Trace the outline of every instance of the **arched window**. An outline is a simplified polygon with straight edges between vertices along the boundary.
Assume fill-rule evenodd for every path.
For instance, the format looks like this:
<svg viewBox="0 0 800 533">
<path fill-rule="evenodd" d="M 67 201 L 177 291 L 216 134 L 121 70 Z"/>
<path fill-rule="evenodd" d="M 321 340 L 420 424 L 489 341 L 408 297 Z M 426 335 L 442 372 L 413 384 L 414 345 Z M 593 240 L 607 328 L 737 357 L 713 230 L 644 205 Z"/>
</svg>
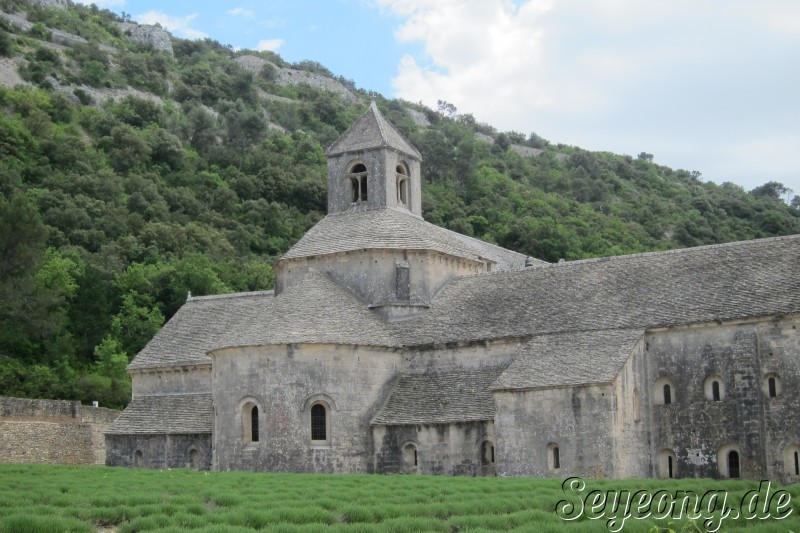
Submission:
<svg viewBox="0 0 800 533">
<path fill-rule="evenodd" d="M 315 403 L 311 408 L 311 438 L 312 442 L 322 442 L 328 440 L 327 415 L 327 411 L 326 406 L 322 403 Z"/>
<path fill-rule="evenodd" d="M 260 439 L 260 410 L 254 401 L 246 401 L 241 408 L 241 423 L 242 427 L 241 438 L 246 443 L 257 443 Z"/>
<path fill-rule="evenodd" d="M 405 466 L 411 469 L 415 469 L 418 465 L 418 453 L 417 446 L 413 443 L 407 443 L 402 449 L 403 462 Z"/>
<path fill-rule="evenodd" d="M 400 163 L 396 167 L 397 195 L 397 201 L 398 205 L 408 206 L 409 202 L 409 193 L 408 189 L 409 181 L 409 173 L 407 168 L 404 163 Z"/>
<path fill-rule="evenodd" d="M 769 398 L 777 398 L 781 393 L 781 384 L 779 376 L 775 373 L 766 373 L 762 381 L 762 389 L 765 395 Z"/>
<path fill-rule="evenodd" d="M 787 476 L 800 477 L 800 445 L 794 444 L 785 449 L 784 460 L 784 471 Z"/>
<path fill-rule="evenodd" d="M 189 453 L 189 468 L 195 470 L 199 469 L 200 465 L 200 454 L 198 450 L 194 448 L 192 448 Z"/>
<path fill-rule="evenodd" d="M 706 377 L 704 384 L 704 390 L 706 398 L 711 401 L 722 401 L 725 397 L 725 389 L 723 379 L 717 374 L 711 374 Z"/>
<path fill-rule="evenodd" d="M 672 479 L 676 477 L 676 468 L 677 466 L 675 453 L 672 449 L 661 449 L 658 462 L 659 470 L 658 474 L 660 478 Z"/>
<path fill-rule="evenodd" d="M 552 443 L 548 445 L 548 468 L 551 470 L 556 470 L 560 469 L 560 452 L 559 447 L 556 443 Z"/>
<path fill-rule="evenodd" d="M 137 449 L 134 453 L 134 466 L 136 467 L 140 467 L 144 466 L 143 456 L 143 452 L 142 451 Z"/>
<path fill-rule="evenodd" d="M 722 478 L 741 478 L 740 451 L 738 445 L 734 444 L 728 444 L 723 446 L 719 449 L 717 457 L 719 473 Z"/>
<path fill-rule="evenodd" d="M 480 457 L 482 466 L 486 466 L 495 463 L 494 454 L 494 446 L 492 442 L 487 440 L 481 444 Z"/>
<path fill-rule="evenodd" d="M 736 450 L 732 450 L 727 453 L 728 476 L 730 478 L 740 478 L 739 458 L 739 454 Z"/>
<path fill-rule="evenodd" d="M 351 201 L 354 203 L 367 201 L 367 167 L 362 163 L 356 163 L 350 170 L 348 174 L 348 178 L 350 182 L 351 190 Z"/>
<path fill-rule="evenodd" d="M 657 405 L 670 405 L 674 403 L 676 399 L 675 396 L 675 390 L 673 382 L 669 376 L 662 376 L 655 381 L 653 389 L 653 403 Z"/>
</svg>

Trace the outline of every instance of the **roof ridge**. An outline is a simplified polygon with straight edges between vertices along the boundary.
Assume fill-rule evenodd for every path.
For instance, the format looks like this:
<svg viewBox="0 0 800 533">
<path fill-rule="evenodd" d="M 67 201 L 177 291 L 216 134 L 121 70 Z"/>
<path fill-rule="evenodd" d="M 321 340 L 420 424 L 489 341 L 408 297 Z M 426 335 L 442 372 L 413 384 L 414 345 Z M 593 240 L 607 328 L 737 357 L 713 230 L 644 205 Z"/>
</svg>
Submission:
<svg viewBox="0 0 800 533">
<path fill-rule="evenodd" d="M 141 395 L 131 400 L 133 401 L 148 398 L 152 398 L 156 397 L 158 398 L 178 396 L 210 396 L 213 394 L 210 392 L 189 392 L 185 393 L 167 393 L 153 394 Z"/>
<path fill-rule="evenodd" d="M 384 120 L 378 109 L 375 100 L 373 99 L 370 104 L 369 111 L 371 111 L 375 117 L 379 132 L 382 143 L 382 146 L 389 146 L 389 142 L 388 137 L 383 124 Z"/>
<path fill-rule="evenodd" d="M 232 293 L 217 294 L 198 296 L 190 296 L 187 298 L 187 302 L 202 300 L 212 300 L 221 299 L 240 298 L 262 296 L 270 295 L 274 294 L 274 290 L 266 290 L 262 291 L 252 291 Z"/>
<path fill-rule="evenodd" d="M 787 235 L 728 242 L 658 251 L 641 252 L 632 254 L 625 254 L 595 258 L 590 258 L 552 263 L 536 259 L 537 263 L 531 267 L 509 270 L 476 273 L 456 277 L 453 281 L 482 277 L 523 274 L 532 271 L 538 271 L 544 269 L 574 267 L 597 263 L 622 261 L 695 252 L 701 252 L 714 249 L 742 247 L 773 242 L 800 240 L 800 234 Z"/>
</svg>

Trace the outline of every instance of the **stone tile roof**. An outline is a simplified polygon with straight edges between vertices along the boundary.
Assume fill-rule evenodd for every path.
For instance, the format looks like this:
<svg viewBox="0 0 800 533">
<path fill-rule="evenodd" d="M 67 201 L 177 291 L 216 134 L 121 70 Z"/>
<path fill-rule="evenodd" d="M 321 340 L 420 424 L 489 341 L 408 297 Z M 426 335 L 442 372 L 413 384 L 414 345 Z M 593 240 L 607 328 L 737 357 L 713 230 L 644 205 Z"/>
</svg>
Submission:
<svg viewBox="0 0 800 533">
<path fill-rule="evenodd" d="M 489 387 L 503 369 L 496 368 L 464 370 L 441 373 L 412 374 L 401 376 L 385 404 L 371 422 L 374 425 L 386 425 L 459 422 L 493 420 L 495 413 L 495 405 Z"/>
<path fill-rule="evenodd" d="M 530 340 L 521 350 L 509 366 L 492 385 L 492 390 L 503 390 L 581 385 L 592 383 L 607 383 L 613 380 L 629 356 L 634 346 L 644 334 L 643 328 L 633 330 L 615 330 L 576 332 L 537 336 Z"/>
<path fill-rule="evenodd" d="M 259 300 L 272 299 L 273 291 L 266 291 L 190 298 L 136 356 L 128 366 L 129 370 L 164 367 L 199 365 L 210 365 L 211 361 L 206 353 L 216 340 L 239 323 L 241 315 Z"/>
<path fill-rule="evenodd" d="M 186 434 L 211 433 L 213 422 L 211 394 L 186 394 L 180 395 L 146 396 L 135 398 L 113 423 L 107 434 Z"/>
<path fill-rule="evenodd" d="M 366 112 L 326 150 L 326 155 L 331 156 L 368 149 L 383 147 L 389 147 L 412 157 L 418 160 L 422 159 L 420 154 L 386 119 L 379 111 L 374 100 Z"/>
<path fill-rule="evenodd" d="M 408 343 L 438 343 L 476 339 L 510 338 L 582 331 L 621 329 L 637 329 L 800 312 L 800 235 L 789 236 L 669 251 L 543 265 L 525 270 L 454 279 L 440 292 L 427 313 L 404 323 L 411 337 Z"/>
<path fill-rule="evenodd" d="M 204 353 L 216 348 L 277 343 L 335 343 L 393 347 L 414 346 L 506 338 L 531 338 L 536 336 L 625 329 L 640 330 L 656 327 L 800 312 L 800 235 L 662 252 L 543 265 L 528 269 L 453 279 L 438 295 L 424 314 L 401 322 L 389 323 L 325 274 L 315 273 L 276 297 L 270 292 L 190 299 L 137 356 L 128 368 L 153 368 L 210 362 Z M 594 357 L 598 373 L 616 365 L 615 352 L 609 349 L 607 359 Z"/>
<path fill-rule="evenodd" d="M 236 326 L 207 346 L 208 349 L 238 346 L 299 343 L 305 342 L 339 344 L 355 344 L 371 346 L 397 346 L 400 342 L 378 313 L 373 312 L 351 292 L 339 285 L 326 273 L 312 271 L 302 282 L 290 286 L 277 297 L 270 296 L 251 300 L 237 317 Z"/>
<path fill-rule="evenodd" d="M 390 249 L 433 250 L 454 256 L 473 260 L 486 259 L 496 263 L 495 270 L 508 270 L 524 267 L 524 255 L 433 225 L 407 211 L 390 208 L 381 208 L 363 211 L 348 211 L 328 215 L 308 231 L 281 259 L 288 259 L 366 249 Z"/>
</svg>

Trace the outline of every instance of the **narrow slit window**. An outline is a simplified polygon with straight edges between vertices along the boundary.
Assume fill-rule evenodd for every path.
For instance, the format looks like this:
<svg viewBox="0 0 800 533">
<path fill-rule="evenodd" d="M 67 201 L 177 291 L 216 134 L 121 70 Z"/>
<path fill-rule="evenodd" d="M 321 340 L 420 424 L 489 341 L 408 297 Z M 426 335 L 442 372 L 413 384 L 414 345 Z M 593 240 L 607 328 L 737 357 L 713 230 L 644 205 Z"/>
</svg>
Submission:
<svg viewBox="0 0 800 533">
<path fill-rule="evenodd" d="M 560 467 L 560 460 L 559 447 L 555 446 L 552 451 L 553 455 L 553 468 L 555 469 L 559 469 Z"/>
<path fill-rule="evenodd" d="M 250 437 L 252 442 L 259 442 L 259 412 L 257 406 L 253 406 L 251 410 L 251 433 Z"/>
<path fill-rule="evenodd" d="M 668 478 L 672 479 L 674 477 L 673 468 L 673 457 L 669 455 L 668 460 Z"/>
<path fill-rule="evenodd" d="M 712 393 L 713 401 L 720 401 L 721 398 L 720 393 L 720 388 L 719 381 L 713 381 L 712 384 Z"/>
<path fill-rule="evenodd" d="M 795 475 L 800 475 L 800 454 L 797 450 L 793 453 L 794 463 L 794 471 Z"/>
<path fill-rule="evenodd" d="M 663 389 L 664 404 L 667 405 L 671 404 L 671 388 L 669 384 L 664 384 Z"/>
<path fill-rule="evenodd" d="M 776 381 L 775 377 L 769 377 L 768 380 L 768 386 L 769 398 L 773 398 L 777 397 L 777 392 Z"/>
</svg>

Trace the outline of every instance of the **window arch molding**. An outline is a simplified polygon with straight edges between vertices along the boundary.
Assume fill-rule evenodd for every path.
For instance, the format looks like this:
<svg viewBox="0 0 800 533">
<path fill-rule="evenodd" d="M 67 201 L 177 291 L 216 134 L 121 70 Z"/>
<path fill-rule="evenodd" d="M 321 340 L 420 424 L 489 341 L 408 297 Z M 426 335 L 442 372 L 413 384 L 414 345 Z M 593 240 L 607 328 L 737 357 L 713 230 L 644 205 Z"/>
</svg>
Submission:
<svg viewBox="0 0 800 533">
<path fill-rule="evenodd" d="M 676 403 L 676 392 L 673 380 L 672 380 L 671 376 L 661 376 L 654 381 L 653 392 L 653 403 L 657 405 L 668 405 Z"/>
<path fill-rule="evenodd" d="M 665 448 L 659 452 L 658 459 L 658 477 L 664 479 L 677 478 L 677 466 L 676 455 L 673 449 Z"/>
<path fill-rule="evenodd" d="M 709 373 L 704 381 L 704 393 L 707 400 L 712 401 L 721 401 L 725 399 L 726 393 L 724 382 L 721 376 L 716 373 Z"/>
<path fill-rule="evenodd" d="M 742 477 L 742 458 L 740 448 L 737 444 L 730 443 L 724 445 L 719 448 L 717 456 L 718 464 L 718 470 L 721 477 L 734 479 Z"/>
<path fill-rule="evenodd" d="M 401 160 L 397 162 L 395 170 L 397 193 L 397 205 L 402 206 L 409 207 L 411 203 L 410 195 L 411 191 L 410 182 L 411 179 L 409 167 L 405 162 Z"/>
<path fill-rule="evenodd" d="M 337 410 L 336 405 L 332 398 L 326 394 L 318 394 L 307 398 L 304 402 L 302 412 L 309 441 L 312 446 L 328 447 L 331 445 L 332 429 L 332 412 Z"/>
<path fill-rule="evenodd" d="M 265 415 L 261 400 L 253 396 L 247 396 L 240 399 L 237 410 L 238 422 L 240 428 L 240 439 L 247 445 L 254 445 L 263 440 L 264 429 L 265 425 Z"/>
<path fill-rule="evenodd" d="M 791 477 L 795 480 L 800 479 L 800 443 L 793 443 L 786 448 L 784 455 L 784 471 L 786 475 Z"/>
<path fill-rule="evenodd" d="M 766 372 L 762 379 L 762 391 L 767 398 L 776 398 L 781 396 L 782 389 L 780 377 L 777 372 Z"/>
<path fill-rule="evenodd" d="M 547 456 L 548 470 L 553 471 L 560 470 L 562 466 L 562 451 L 557 443 L 551 441 L 547 446 Z"/>
<path fill-rule="evenodd" d="M 494 437 L 487 435 L 482 435 L 476 442 L 476 449 L 478 456 L 478 464 L 481 466 L 489 466 L 495 464 L 495 448 Z"/>
<path fill-rule="evenodd" d="M 348 190 L 350 203 L 358 203 L 367 202 L 368 196 L 368 168 L 365 162 L 360 159 L 356 159 L 349 162 L 346 166 L 346 174 L 345 179 L 349 186 Z"/>
<path fill-rule="evenodd" d="M 417 442 L 412 440 L 404 441 L 400 448 L 404 466 L 408 471 L 415 472 L 418 470 L 419 462 L 419 446 Z"/>
<path fill-rule="evenodd" d="M 202 469 L 203 463 L 204 455 L 201 449 L 195 444 L 191 444 L 186 448 L 185 452 L 186 464 L 187 468 L 198 470 Z"/>
</svg>

